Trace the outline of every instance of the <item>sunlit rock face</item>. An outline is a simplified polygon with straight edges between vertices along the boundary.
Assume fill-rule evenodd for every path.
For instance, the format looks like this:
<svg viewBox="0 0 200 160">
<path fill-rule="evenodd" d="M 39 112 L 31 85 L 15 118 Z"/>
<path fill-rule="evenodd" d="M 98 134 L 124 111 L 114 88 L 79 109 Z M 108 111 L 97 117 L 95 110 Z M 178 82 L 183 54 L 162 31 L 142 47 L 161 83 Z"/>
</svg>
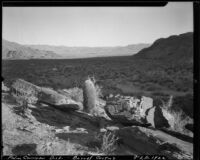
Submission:
<svg viewBox="0 0 200 160">
<path fill-rule="evenodd" d="M 2 91 L 4 92 L 8 92 L 10 89 L 4 85 L 3 81 L 2 84 Z"/>
<path fill-rule="evenodd" d="M 139 108 L 140 106 L 140 114 L 143 118 L 144 116 L 145 118 L 146 112 L 148 109 L 153 107 L 153 99 L 152 98 L 143 96 L 141 99 L 141 102 Z"/>
<path fill-rule="evenodd" d="M 109 117 L 113 120 L 127 125 L 131 125 L 135 124 L 140 125 L 147 124 L 141 119 L 143 118 L 141 115 L 140 110 L 140 106 L 139 104 L 140 100 L 134 97 L 128 96 L 124 96 L 116 95 L 113 99 L 113 97 L 109 100 L 107 102 L 105 108 L 105 110 Z"/>
</svg>

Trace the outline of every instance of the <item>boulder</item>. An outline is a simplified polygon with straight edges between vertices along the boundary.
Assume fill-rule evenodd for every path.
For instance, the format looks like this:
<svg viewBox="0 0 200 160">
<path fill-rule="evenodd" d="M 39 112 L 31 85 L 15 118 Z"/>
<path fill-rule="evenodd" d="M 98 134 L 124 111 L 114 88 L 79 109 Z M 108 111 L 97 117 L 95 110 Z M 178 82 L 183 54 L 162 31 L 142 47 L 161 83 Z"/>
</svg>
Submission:
<svg viewBox="0 0 200 160">
<path fill-rule="evenodd" d="M 82 110 L 83 108 L 82 104 L 74 101 L 75 100 L 70 99 L 63 95 L 51 89 L 47 88 L 42 88 L 40 94 L 39 92 L 39 96 L 38 101 L 41 103 L 47 104 L 54 107 L 54 108 L 65 111 L 74 110 Z"/>
<path fill-rule="evenodd" d="M 123 103 L 117 102 L 110 102 L 105 106 L 104 110 L 105 108 L 106 113 L 113 121 L 124 124 L 125 125 L 142 125 L 146 123 L 144 122 L 143 122 L 141 118 L 142 118 L 139 113 L 135 112 L 134 114 L 130 108 L 130 106 L 125 103 L 121 102 Z"/>
<path fill-rule="evenodd" d="M 170 126 L 167 119 L 163 116 L 163 113 L 161 108 L 159 107 L 153 107 L 149 109 L 147 113 L 146 118 L 147 122 L 151 124 L 153 127 L 158 128 L 162 128 L 166 127 L 166 128 L 170 127 Z"/>
<path fill-rule="evenodd" d="M 124 127 L 124 128 L 117 130 L 116 131 L 116 136 L 119 137 L 121 143 L 131 149 L 131 150 L 134 154 L 138 154 L 153 155 L 158 154 L 158 152 L 159 144 L 156 143 L 156 139 L 153 139 L 149 137 L 147 133 L 144 132 L 137 127 Z"/>
<path fill-rule="evenodd" d="M 2 91 L 4 92 L 8 92 L 10 89 L 4 85 L 3 81 L 2 84 Z"/>
<path fill-rule="evenodd" d="M 153 107 L 153 99 L 152 98 L 143 96 L 141 99 L 141 102 L 139 107 L 140 109 L 140 113 L 143 118 L 146 114 L 146 111 L 151 108 Z"/>
<path fill-rule="evenodd" d="M 93 108 L 90 113 L 91 114 L 94 116 L 99 117 L 103 117 L 107 119 L 108 120 L 110 120 L 109 116 L 107 115 L 104 109 L 105 108 L 97 107 L 97 106 Z"/>
<path fill-rule="evenodd" d="M 42 88 L 40 93 L 39 94 L 38 100 L 41 102 L 46 102 L 53 105 L 57 105 L 66 104 L 67 102 L 66 97 L 64 95 L 60 94 L 57 92 L 49 88 Z"/>
<path fill-rule="evenodd" d="M 154 107 L 150 109 L 149 110 L 147 116 L 146 114 L 146 119 L 148 123 L 150 123 L 154 128 L 155 126 L 154 119 L 155 107 Z"/>
<path fill-rule="evenodd" d="M 115 131 L 115 135 L 119 138 L 119 144 L 125 146 L 130 149 L 133 154 L 140 155 L 162 155 L 167 157 L 167 159 L 193 159 L 193 143 L 183 141 L 164 132 L 159 130 L 150 129 L 150 128 L 135 126 L 131 126 L 133 127 L 127 127 L 119 128 L 121 129 Z"/>
</svg>

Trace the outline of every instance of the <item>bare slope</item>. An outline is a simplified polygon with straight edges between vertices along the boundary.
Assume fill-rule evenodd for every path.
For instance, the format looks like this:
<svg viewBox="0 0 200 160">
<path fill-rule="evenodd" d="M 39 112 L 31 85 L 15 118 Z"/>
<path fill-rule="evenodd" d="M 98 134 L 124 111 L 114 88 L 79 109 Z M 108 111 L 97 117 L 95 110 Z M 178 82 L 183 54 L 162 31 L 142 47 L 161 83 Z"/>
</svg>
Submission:
<svg viewBox="0 0 200 160">
<path fill-rule="evenodd" d="M 193 61 L 193 33 L 191 32 L 187 32 L 189 33 L 186 33 L 178 35 L 174 35 L 167 38 L 162 38 L 157 40 L 149 47 L 141 50 L 138 54 L 137 54 L 133 56 L 139 58 L 158 59 L 162 60 L 179 61 L 179 62 L 186 61 L 192 63 Z"/>
<path fill-rule="evenodd" d="M 57 54 L 52 51 L 47 51 L 36 49 L 31 48 L 27 46 L 21 45 L 17 43 L 6 41 L 8 40 L 3 40 L 2 45 L 2 59 L 52 59 L 61 58 L 61 56 Z"/>
</svg>

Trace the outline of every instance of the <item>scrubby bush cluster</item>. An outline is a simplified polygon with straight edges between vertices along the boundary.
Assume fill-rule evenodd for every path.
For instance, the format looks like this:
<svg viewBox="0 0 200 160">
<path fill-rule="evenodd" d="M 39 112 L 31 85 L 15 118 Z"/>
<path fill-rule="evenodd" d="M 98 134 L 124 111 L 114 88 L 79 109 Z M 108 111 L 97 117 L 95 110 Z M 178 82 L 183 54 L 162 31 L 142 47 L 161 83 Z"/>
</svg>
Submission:
<svg viewBox="0 0 200 160">
<path fill-rule="evenodd" d="M 38 98 L 37 97 L 38 92 L 31 86 L 27 86 L 24 84 L 18 81 L 17 80 L 14 84 L 13 82 L 11 93 L 12 95 L 15 99 L 19 106 L 21 106 L 22 112 L 22 114 L 24 114 L 28 106 L 28 104 L 33 104 L 37 103 Z"/>
<path fill-rule="evenodd" d="M 188 63 L 178 64 L 174 64 L 152 60 L 144 60 L 137 59 L 139 60 L 130 59 L 130 57 L 116 57 L 112 58 L 103 58 L 75 60 L 44 60 L 36 61 L 38 60 L 22 61 L 3 61 L 3 76 L 7 81 L 8 85 L 14 79 L 19 77 L 39 86 L 49 87 L 53 87 L 55 89 L 67 88 L 71 88 L 76 87 L 81 88 L 84 82 L 85 78 L 89 75 L 94 75 L 103 86 L 106 92 L 112 92 L 119 91 L 115 84 L 121 82 L 127 82 L 140 88 L 144 91 L 158 92 L 158 91 L 171 89 L 170 90 L 181 92 L 191 92 L 193 87 L 193 68 L 192 64 Z M 52 70 L 57 67 L 56 71 Z"/>
<path fill-rule="evenodd" d="M 113 133 L 115 132 L 111 132 L 107 131 L 102 134 L 100 134 L 96 135 L 95 139 L 99 142 L 97 143 L 100 143 L 100 146 L 96 148 L 98 153 L 101 153 L 105 155 L 114 155 L 115 150 L 116 152 L 117 146 L 117 142 L 119 138 Z"/>
<path fill-rule="evenodd" d="M 186 133 L 187 135 L 187 131 L 185 127 L 188 124 L 193 124 L 193 120 L 187 115 L 186 114 L 181 108 L 174 108 L 173 105 L 173 96 L 170 96 L 168 101 L 167 102 L 163 102 L 163 108 L 162 106 L 163 111 L 162 109 L 164 115 L 167 119 L 169 123 L 172 130 L 180 133 Z"/>
<path fill-rule="evenodd" d="M 111 132 L 105 132 L 105 134 L 103 136 L 103 143 L 102 141 L 101 151 L 107 155 L 108 154 L 113 154 L 113 153 L 116 149 L 116 145 L 117 147 L 116 142 L 117 144 L 118 137 L 117 137 Z"/>
</svg>

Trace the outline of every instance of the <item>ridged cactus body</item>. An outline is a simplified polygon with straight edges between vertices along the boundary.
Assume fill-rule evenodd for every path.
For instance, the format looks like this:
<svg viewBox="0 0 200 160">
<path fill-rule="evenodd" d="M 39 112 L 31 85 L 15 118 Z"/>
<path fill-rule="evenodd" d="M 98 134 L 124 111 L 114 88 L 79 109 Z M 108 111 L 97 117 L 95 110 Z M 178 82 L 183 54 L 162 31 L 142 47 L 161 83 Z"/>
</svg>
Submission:
<svg viewBox="0 0 200 160">
<path fill-rule="evenodd" d="M 84 108 L 85 112 L 90 113 L 92 113 L 94 108 L 95 108 L 96 104 L 97 94 L 94 82 L 90 79 L 87 79 L 84 84 L 83 91 L 83 96 L 84 102 L 83 100 L 84 106 Z"/>
</svg>

